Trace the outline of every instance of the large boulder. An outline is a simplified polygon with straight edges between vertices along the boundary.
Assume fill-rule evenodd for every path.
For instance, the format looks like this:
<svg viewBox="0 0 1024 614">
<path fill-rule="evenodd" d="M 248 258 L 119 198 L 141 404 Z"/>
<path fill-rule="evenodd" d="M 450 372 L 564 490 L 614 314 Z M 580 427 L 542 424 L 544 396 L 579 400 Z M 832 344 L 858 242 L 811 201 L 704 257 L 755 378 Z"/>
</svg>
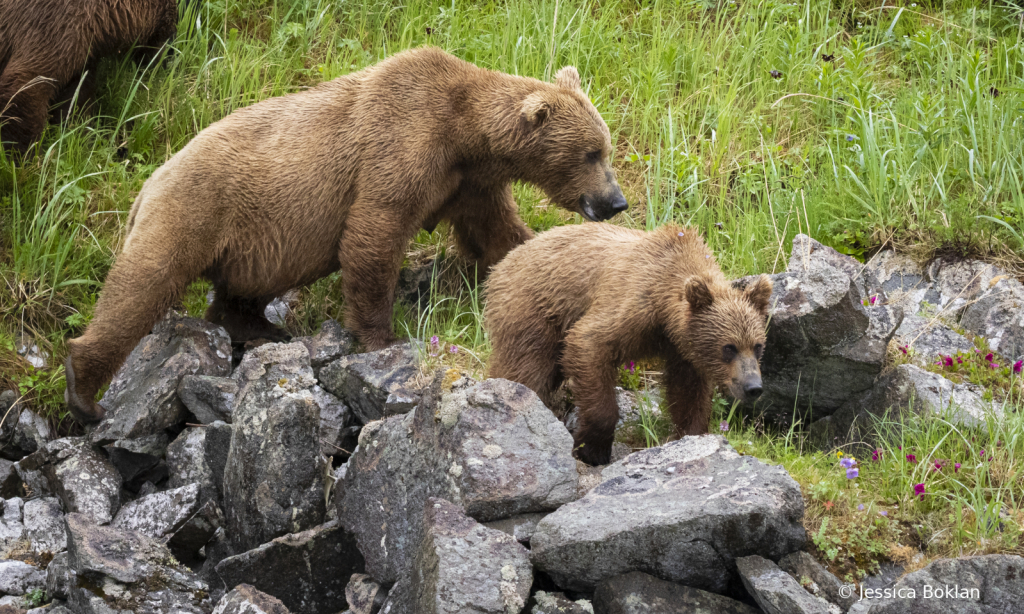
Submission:
<svg viewBox="0 0 1024 614">
<path fill-rule="evenodd" d="M 444 500 L 431 498 L 426 504 L 424 536 L 415 560 L 411 593 L 413 601 L 407 611 L 428 614 L 518 614 L 526 604 L 533 578 L 527 550 L 509 535 L 483 526 L 465 515 L 460 508 Z"/>
<path fill-rule="evenodd" d="M 954 559 L 939 559 L 921 570 L 908 574 L 898 581 L 888 596 L 881 591 L 865 592 L 865 598 L 857 601 L 849 610 L 849 614 L 926 614 L 964 612 L 975 614 L 1003 614 L 1020 611 L 1024 598 L 1024 558 L 1012 555 L 989 555 Z"/>
<path fill-rule="evenodd" d="M 540 521 L 531 542 L 531 557 L 536 567 L 548 574 L 562 588 L 588 593 L 605 579 L 633 571 L 645 571 L 666 580 L 717 593 L 740 593 L 734 559 L 754 553 L 776 559 L 802 547 L 806 538 L 802 522 L 804 505 L 799 486 L 781 467 L 768 466 L 749 456 L 741 456 L 720 436 L 708 435 L 683 439 L 632 454 L 602 470 L 602 482 L 579 500 L 563 506 Z"/>
<path fill-rule="evenodd" d="M 81 512 L 100 524 L 105 524 L 111 521 L 120 507 L 121 475 L 100 448 L 92 444 L 84 438 L 69 437 L 52 441 L 43 449 L 22 461 L 26 468 L 32 470 L 39 469 L 46 476 L 50 489 L 58 495 L 67 513 Z"/>
<path fill-rule="evenodd" d="M 30 551 L 39 554 L 49 553 L 56 554 L 66 549 L 66 537 L 65 533 L 62 508 L 59 499 L 52 497 L 43 497 L 25 502 L 23 510 L 24 537 Z"/>
<path fill-rule="evenodd" d="M 883 367 L 888 344 L 903 318 L 903 310 L 895 305 L 889 305 L 874 283 L 863 275 L 861 264 L 801 234 L 794 237 L 788 272 L 773 276 L 774 287 L 770 303 L 773 307 L 761 368 L 764 382 L 764 393 L 755 406 L 776 424 L 787 424 L 792 420 L 795 407 L 801 416 L 811 413 L 811 420 L 830 415 L 851 397 L 869 390 Z"/>
<path fill-rule="evenodd" d="M 58 554 L 51 560 L 46 570 L 46 592 L 52 599 L 58 599 L 67 600 L 71 588 L 77 585 L 77 579 L 74 572 L 70 567 L 68 561 L 68 554 L 66 551 Z"/>
<path fill-rule="evenodd" d="M 68 565 L 74 576 L 74 585 L 68 589 L 69 605 L 73 611 L 90 614 L 107 614 L 113 612 L 131 612 L 135 614 L 164 614 L 168 612 L 206 614 L 212 609 L 207 586 L 186 568 L 177 563 L 169 550 L 157 541 L 134 531 L 94 525 L 84 514 L 69 514 L 66 518 L 68 538 Z"/>
<path fill-rule="evenodd" d="M 245 553 L 226 558 L 217 565 L 216 570 L 227 588 L 243 582 L 279 599 L 291 610 L 305 614 L 334 614 L 346 606 L 346 587 L 352 574 L 363 570 L 363 559 L 352 537 L 335 520 L 303 532 L 282 536 Z"/>
<path fill-rule="evenodd" d="M 756 555 L 736 559 L 737 568 L 747 590 L 766 614 L 841 614 L 838 607 L 832 606 L 824 600 L 809 593 L 790 575 L 783 571 L 772 561 Z"/>
<path fill-rule="evenodd" d="M 506 380 L 493 379 L 478 383 L 453 371 L 438 375 L 422 403 L 414 412 L 367 424 L 360 434 L 359 445 L 338 484 L 338 519 L 355 536 L 366 559 L 367 572 L 386 585 L 409 575 L 411 560 L 422 539 L 422 511 L 429 497 L 444 498 L 464 507 L 469 516 L 479 521 L 497 520 L 521 514 L 554 510 L 576 497 L 576 461 L 571 457 L 572 437 L 530 389 Z"/>
<path fill-rule="evenodd" d="M 111 462 L 121 475 L 125 488 L 136 494 L 146 482 L 159 483 L 168 476 L 168 469 L 164 459 L 170 439 L 166 433 L 161 432 L 156 434 L 135 439 L 119 440 L 104 447 Z"/>
<path fill-rule="evenodd" d="M 408 342 L 394 345 L 375 352 L 343 356 L 321 369 L 318 377 L 322 386 L 350 407 L 359 423 L 365 424 L 385 417 L 409 412 L 420 400 L 424 383 L 418 367 L 418 347 Z"/>
<path fill-rule="evenodd" d="M 885 371 L 877 380 L 873 389 L 866 394 L 852 399 L 832 415 L 811 424 L 809 431 L 811 439 L 828 445 L 838 441 L 869 439 L 874 437 L 872 429 L 875 422 L 891 411 L 897 416 L 912 411 L 918 414 L 941 416 L 960 426 L 977 427 L 985 425 L 991 417 L 1000 418 L 1003 412 L 1000 404 L 984 400 L 981 389 L 971 384 L 955 384 L 940 375 L 911 364 L 902 364 Z"/>
<path fill-rule="evenodd" d="M 803 550 L 789 554 L 781 559 L 778 564 L 779 568 L 788 573 L 810 592 L 837 606 L 845 613 L 858 599 L 853 594 L 847 595 L 843 588 L 844 584 L 812 556 Z"/>
<path fill-rule="evenodd" d="M 729 598 L 697 589 L 661 580 L 643 572 L 636 571 L 604 580 L 597 587 L 593 601 L 593 614 L 760 614 L 755 608 Z"/>
<path fill-rule="evenodd" d="M 974 300 L 966 307 L 961 322 L 963 328 L 986 339 L 988 347 L 1011 361 L 1024 360 L 1024 284 L 1005 274 L 1000 274 L 990 280 Z"/>
<path fill-rule="evenodd" d="M 185 375 L 202 375 L 225 376 L 231 373 L 231 352 L 230 339 L 224 329 L 203 320 L 172 315 L 158 324 L 151 334 L 142 339 L 114 377 L 100 404 L 107 409 L 107 416 L 90 434 L 94 442 L 105 444 L 121 439 L 132 439 L 154 434 L 185 421 L 189 413 L 176 392 L 180 381 Z"/>
<path fill-rule="evenodd" d="M 18 560 L 0 560 L 0 593 L 7 595 L 23 595 L 32 590 L 40 590 L 46 587 L 46 573 L 34 566 Z"/>
<path fill-rule="evenodd" d="M 224 471 L 223 498 L 227 535 L 235 552 L 244 552 L 285 534 L 301 531 L 322 523 L 326 511 L 325 494 L 326 460 L 320 453 L 320 415 L 310 389 L 315 385 L 307 349 L 300 343 L 263 345 L 247 353 L 239 366 L 239 405 L 234 411 L 231 442 Z"/>
<path fill-rule="evenodd" d="M 167 544 L 180 562 L 190 563 L 196 560 L 198 551 L 210 540 L 223 521 L 221 511 L 214 501 L 203 502 L 199 483 L 146 495 L 123 506 L 111 524 L 112 527 L 128 529 L 139 532 Z"/>
<path fill-rule="evenodd" d="M 234 378 L 203 375 L 187 375 L 181 378 L 177 388 L 177 394 L 185 406 L 196 418 L 202 424 L 208 424 L 219 421 L 231 424 L 231 418 L 236 402 L 236 397 L 238 390 L 238 383 Z"/>
<path fill-rule="evenodd" d="M 595 614 L 594 608 L 591 602 L 587 600 L 581 599 L 574 601 L 569 599 L 562 593 L 557 592 L 537 591 L 533 596 L 534 605 L 528 614 Z"/>
<path fill-rule="evenodd" d="M 294 340 L 300 342 L 307 348 L 310 355 L 310 363 L 315 375 L 319 375 L 321 369 L 328 364 L 344 356 L 351 354 L 356 345 L 355 337 L 335 320 L 330 319 L 323 321 L 316 336 L 298 338 Z"/>
<path fill-rule="evenodd" d="M 169 473 L 168 486 L 173 489 L 193 484 L 200 484 L 200 500 L 221 502 L 222 498 L 224 473 L 233 431 L 232 426 L 222 422 L 214 422 L 204 427 L 186 429 L 169 445 L 166 455 Z"/>
<path fill-rule="evenodd" d="M 291 614 L 281 601 L 256 589 L 249 585 L 241 584 L 230 591 L 220 600 L 214 610 L 212 614 Z"/>
</svg>

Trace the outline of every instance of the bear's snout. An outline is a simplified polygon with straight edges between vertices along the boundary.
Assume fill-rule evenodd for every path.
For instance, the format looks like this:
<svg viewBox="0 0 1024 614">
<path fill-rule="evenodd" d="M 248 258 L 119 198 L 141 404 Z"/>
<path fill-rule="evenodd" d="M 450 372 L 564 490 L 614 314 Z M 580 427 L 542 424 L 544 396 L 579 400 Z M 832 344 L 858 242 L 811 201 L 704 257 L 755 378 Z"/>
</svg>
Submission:
<svg viewBox="0 0 1024 614">
<path fill-rule="evenodd" d="M 759 376 L 746 381 L 743 385 L 743 391 L 748 400 L 756 399 L 760 397 L 763 391 L 761 378 Z"/>
<path fill-rule="evenodd" d="M 617 184 L 608 193 L 598 196 L 585 194 L 580 197 L 579 205 L 582 215 L 591 221 L 599 222 L 609 219 L 628 208 L 628 203 Z"/>
</svg>

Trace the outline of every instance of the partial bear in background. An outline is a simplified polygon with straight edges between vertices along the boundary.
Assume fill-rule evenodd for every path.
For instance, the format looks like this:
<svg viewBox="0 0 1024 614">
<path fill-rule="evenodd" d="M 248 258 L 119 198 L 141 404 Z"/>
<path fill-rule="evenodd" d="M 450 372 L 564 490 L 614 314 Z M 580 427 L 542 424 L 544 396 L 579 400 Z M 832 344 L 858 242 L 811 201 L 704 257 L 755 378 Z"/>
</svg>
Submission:
<svg viewBox="0 0 1024 614">
<path fill-rule="evenodd" d="M 759 363 L 765 342 L 765 327 L 773 283 L 764 275 L 744 289 L 727 281 L 696 229 L 669 225 L 648 233 L 607 224 L 590 224 L 554 228 L 512 251 L 492 272 L 486 284 L 484 325 L 493 346 L 488 375 L 528 385 L 550 406 L 560 385 L 568 377 L 579 411 L 579 424 L 574 435 L 576 457 L 594 466 L 609 462 L 619 409 L 615 393 L 618 366 L 632 359 L 659 358 L 665 360 L 664 379 L 668 408 L 678 436 L 707 433 L 714 387 L 721 384 L 734 399 L 753 400 L 762 393 Z"/>
<path fill-rule="evenodd" d="M 450 221 L 461 253 L 475 260 L 483 273 L 532 234 L 519 217 L 510 182 L 521 179 L 541 187 L 554 203 L 596 221 L 609 218 L 627 207 L 610 164 L 611 142 L 608 127 L 581 88 L 579 74 L 571 66 L 558 71 L 554 84 L 482 69 L 434 48 L 403 52 L 376 65 L 299 93 L 273 98 L 235 112 L 204 130 L 149 178 L 130 210 L 126 242 L 105 282 L 93 319 L 81 337 L 70 341 L 66 369 L 68 407 L 79 422 L 98 421 L 105 413 L 93 398 L 143 336 L 198 276 L 212 280 L 216 294 L 206 319 L 225 327 L 235 344 L 257 337 L 280 340 L 286 334 L 263 318 L 264 308 L 274 297 L 342 269 L 346 324 L 369 351 L 392 344 L 393 295 L 407 244 L 420 228 L 431 230 L 442 220 Z"/>
<path fill-rule="evenodd" d="M 79 106 L 91 99 L 96 88 L 96 67 L 102 57 L 123 52 L 136 44 L 141 59 L 150 57 L 175 36 L 178 20 L 177 0 L 0 0 L 0 141 L 6 147 L 24 153 L 41 135 L 48 121 L 51 104 L 69 108 L 77 89 Z"/>
</svg>

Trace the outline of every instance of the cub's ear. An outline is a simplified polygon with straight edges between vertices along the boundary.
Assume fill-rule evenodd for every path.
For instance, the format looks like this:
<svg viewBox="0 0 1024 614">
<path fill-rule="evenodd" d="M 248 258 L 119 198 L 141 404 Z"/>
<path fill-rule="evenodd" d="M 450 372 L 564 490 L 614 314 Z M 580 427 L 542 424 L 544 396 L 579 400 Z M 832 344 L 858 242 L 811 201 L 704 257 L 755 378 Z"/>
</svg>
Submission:
<svg viewBox="0 0 1024 614">
<path fill-rule="evenodd" d="M 769 307 L 770 300 L 773 289 L 773 284 L 770 278 L 766 275 L 761 275 L 749 285 L 746 290 L 746 298 L 757 311 L 763 316 L 767 316 Z"/>
<path fill-rule="evenodd" d="M 699 313 L 710 308 L 714 301 L 714 297 L 706 279 L 700 276 L 696 276 L 689 279 L 686 283 L 684 289 L 684 297 L 690 307 L 691 313 Z"/>
<path fill-rule="evenodd" d="M 581 79 L 579 74 L 575 67 L 571 66 L 565 66 L 556 73 L 555 80 L 555 84 L 562 88 L 569 89 L 581 89 Z"/>
<path fill-rule="evenodd" d="M 522 116 L 532 127 L 536 128 L 543 124 L 549 116 L 552 108 L 541 92 L 533 92 L 524 99 L 521 109 Z"/>
</svg>

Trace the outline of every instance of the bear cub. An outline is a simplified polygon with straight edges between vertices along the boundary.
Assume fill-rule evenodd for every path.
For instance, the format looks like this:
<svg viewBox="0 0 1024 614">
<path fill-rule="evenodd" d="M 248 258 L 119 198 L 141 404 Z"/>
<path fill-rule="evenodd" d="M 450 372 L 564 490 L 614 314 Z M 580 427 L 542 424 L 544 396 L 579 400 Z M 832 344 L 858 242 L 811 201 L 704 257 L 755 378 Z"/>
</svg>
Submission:
<svg viewBox="0 0 1024 614">
<path fill-rule="evenodd" d="M 555 228 L 514 249 L 492 272 L 486 284 L 485 328 L 493 341 L 488 376 L 508 379 L 531 387 L 550 407 L 559 386 L 567 378 L 580 411 L 578 428 L 574 434 L 574 455 L 590 465 L 608 464 L 619 412 L 615 392 L 618 366 L 632 359 L 663 359 L 667 406 L 678 437 L 707 433 L 714 387 L 721 386 L 734 398 L 752 402 L 762 391 L 759 363 L 765 343 L 765 329 L 773 283 L 764 274 L 745 286 L 727 281 L 696 229 L 669 225 L 648 233 L 607 224 L 593 223 Z"/>
</svg>

